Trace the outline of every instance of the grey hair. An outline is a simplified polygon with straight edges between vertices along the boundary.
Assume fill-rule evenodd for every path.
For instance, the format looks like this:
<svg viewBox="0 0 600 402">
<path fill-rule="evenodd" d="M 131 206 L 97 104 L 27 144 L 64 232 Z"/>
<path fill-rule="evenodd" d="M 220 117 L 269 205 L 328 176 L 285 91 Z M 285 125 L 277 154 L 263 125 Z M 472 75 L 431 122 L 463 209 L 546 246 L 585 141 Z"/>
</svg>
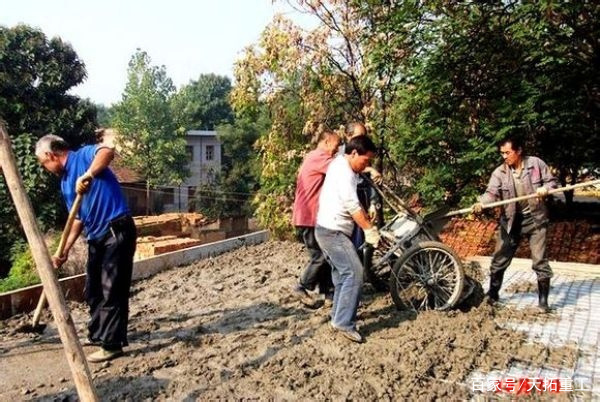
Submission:
<svg viewBox="0 0 600 402">
<path fill-rule="evenodd" d="M 347 137 L 352 137 L 354 134 L 356 129 L 361 128 L 365 131 L 365 135 L 367 131 L 367 130 L 365 125 L 363 123 L 359 122 L 351 122 L 346 125 L 346 131 L 345 133 Z"/>
<path fill-rule="evenodd" d="M 47 153 L 61 154 L 69 150 L 69 145 L 63 138 L 56 135 L 51 134 L 47 134 L 40 138 L 37 142 L 35 148 L 35 154 L 39 159 Z"/>
</svg>

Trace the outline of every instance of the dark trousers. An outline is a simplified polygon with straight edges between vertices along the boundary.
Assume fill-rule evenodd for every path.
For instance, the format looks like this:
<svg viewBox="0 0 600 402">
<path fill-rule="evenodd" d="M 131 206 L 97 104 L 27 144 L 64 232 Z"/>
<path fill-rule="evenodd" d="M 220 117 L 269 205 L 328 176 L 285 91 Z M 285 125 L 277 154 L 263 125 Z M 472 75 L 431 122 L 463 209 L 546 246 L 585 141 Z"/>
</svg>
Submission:
<svg viewBox="0 0 600 402">
<path fill-rule="evenodd" d="M 85 295 L 90 311 L 90 320 L 88 324 L 88 335 L 91 340 L 100 341 L 105 349 L 112 350 L 127 346 L 127 329 L 129 310 L 129 298 L 133 264 L 133 258 L 136 247 L 136 230 L 133 219 L 129 215 L 115 220 L 111 223 L 109 233 L 100 239 L 88 241 L 88 259 Z"/>
<path fill-rule="evenodd" d="M 504 272 L 510 264 L 514 255 L 523 236 L 528 236 L 530 245 L 532 264 L 532 268 L 536 272 L 538 279 L 544 279 L 551 278 L 553 274 L 546 255 L 546 239 L 547 225 L 538 226 L 530 215 L 524 218 L 521 214 L 517 216 L 509 234 L 502 224 L 498 228 L 496 249 L 493 256 L 490 268 L 491 273 Z"/>
<path fill-rule="evenodd" d="M 308 252 L 310 259 L 301 273 L 299 283 L 305 288 L 313 291 L 318 284 L 320 293 L 327 293 L 333 288 L 333 284 L 331 276 L 331 268 L 324 255 L 315 237 L 315 227 L 296 227 L 298 238 L 302 240 Z"/>
</svg>

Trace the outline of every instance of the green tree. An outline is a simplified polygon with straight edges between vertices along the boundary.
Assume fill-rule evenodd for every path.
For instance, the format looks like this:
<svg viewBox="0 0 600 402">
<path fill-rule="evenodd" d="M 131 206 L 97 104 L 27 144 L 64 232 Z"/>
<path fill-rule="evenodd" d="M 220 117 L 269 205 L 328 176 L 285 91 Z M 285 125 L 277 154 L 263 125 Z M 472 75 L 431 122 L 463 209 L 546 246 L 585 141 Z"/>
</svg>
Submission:
<svg viewBox="0 0 600 402">
<path fill-rule="evenodd" d="M 114 107 L 108 107 L 102 104 L 97 104 L 95 105 L 97 112 L 97 122 L 100 127 L 106 128 L 111 127 L 114 113 Z"/>
<path fill-rule="evenodd" d="M 575 180 L 581 167 L 598 167 L 600 142 L 598 119 L 600 115 L 599 26 L 596 16 L 600 10 L 597 2 L 517 1 L 476 2 L 468 1 L 391 2 L 382 0 L 322 1 L 288 0 L 292 6 L 315 18 L 315 29 L 304 30 L 278 15 L 264 30 L 258 42 L 244 51 L 234 70 L 236 86 L 232 89 L 232 104 L 236 115 L 255 112 L 263 106 L 268 110 L 271 126 L 256 142 L 261 168 L 257 215 L 275 233 L 289 233 L 288 214 L 292 200 L 295 171 L 317 127 L 322 123 L 331 127 L 353 120 L 366 121 L 382 155 L 392 161 L 399 180 L 412 183 L 412 190 L 420 193 L 427 205 L 469 203 L 482 191 L 492 170 L 500 161 L 495 144 L 504 134 L 516 134 L 525 138 L 533 153 L 540 156 L 556 169 L 563 183 Z"/>
<path fill-rule="evenodd" d="M 171 105 L 174 117 L 177 127 L 186 131 L 194 129 L 214 130 L 218 125 L 223 124 L 231 123 L 233 118 L 231 107 L 228 99 L 231 88 L 231 83 L 229 77 L 212 74 L 201 74 L 198 79 L 182 87 L 171 99 Z"/>
<path fill-rule="evenodd" d="M 513 47 L 504 30 L 505 11 L 501 3 L 447 4 L 431 3 L 422 13 L 430 17 L 412 32 L 412 41 L 418 50 L 412 54 L 406 84 L 399 89 L 399 100 L 395 105 L 393 121 L 398 130 L 396 140 L 391 144 L 392 152 L 414 181 L 415 187 L 429 206 L 445 202 L 456 203 L 463 196 L 471 197 L 480 192 L 480 188 L 497 159 L 495 141 L 508 131 L 501 114 L 502 103 L 513 96 L 518 83 L 513 74 L 518 65 L 519 51 Z"/>
<path fill-rule="evenodd" d="M 377 102 L 378 92 L 384 87 L 370 85 L 369 61 L 363 54 L 363 31 L 367 23 L 348 2 L 300 2 L 296 4 L 319 21 L 317 28 L 310 31 L 304 31 L 285 18 L 278 16 L 265 29 L 256 45 L 245 50 L 234 71 L 236 84 L 232 92 L 232 103 L 237 116 L 254 113 L 264 107 L 268 110 L 271 123 L 270 129 L 261 135 L 256 144 L 261 166 L 260 189 L 256 198 L 258 219 L 275 234 L 285 236 L 291 233 L 291 208 L 294 192 L 296 174 L 304 153 L 311 145 L 313 139 L 320 127 L 326 126 L 334 128 L 353 120 L 365 120 L 373 125 L 382 102 Z M 383 136 L 383 130 L 375 133 L 375 138 Z"/>
<path fill-rule="evenodd" d="M 559 179 L 563 185 L 575 183 L 582 167 L 597 168 L 600 163 L 600 24 L 596 17 L 600 12 L 600 4 L 596 2 L 539 2 L 526 1 L 514 11 L 519 23 L 510 29 L 517 45 L 526 49 L 526 56 L 522 62 L 522 87 L 524 114 L 512 109 L 518 116 L 514 120 L 520 122 L 532 146 L 552 166 L 557 170 Z M 568 203 L 572 201 L 572 192 L 566 194 Z"/>
<path fill-rule="evenodd" d="M 304 152 L 310 148 L 317 130 L 324 126 L 335 129 L 352 121 L 364 121 L 370 129 L 370 135 L 378 145 L 381 156 L 378 161 L 378 170 L 383 171 L 386 145 L 395 136 L 395 128 L 389 124 L 390 109 L 395 101 L 403 70 L 404 61 L 412 50 L 410 42 L 406 40 L 410 31 L 404 24 L 415 11 L 406 6 L 407 11 L 403 17 L 388 21 L 394 2 L 305 1 L 299 0 L 287 2 L 315 20 L 315 28 L 304 30 L 279 15 L 265 28 L 258 43 L 245 50 L 234 71 L 236 84 L 231 96 L 236 113 L 243 113 L 264 106 L 269 110 L 272 126 L 257 142 L 261 163 L 261 184 L 257 199 L 258 203 L 257 216 L 275 233 L 291 233 L 290 213 L 296 174 Z M 379 30 L 379 26 L 394 27 L 393 31 Z"/>
<path fill-rule="evenodd" d="M 402 86 L 399 101 L 395 106 L 394 121 L 399 134 L 393 148 L 394 154 L 415 173 L 415 185 L 428 203 L 438 203 L 449 196 L 452 203 L 470 203 L 476 194 L 480 193 L 493 167 L 500 162 L 494 143 L 508 133 L 524 137 L 532 153 L 539 155 L 558 171 L 563 184 L 569 178 L 574 181 L 581 167 L 597 164 L 600 141 L 598 130 L 599 107 L 598 48 L 599 25 L 590 16 L 598 13 L 598 5 L 584 2 L 572 3 L 550 2 L 450 2 L 428 2 L 420 29 L 414 31 L 412 42 L 417 44 L 419 51 L 412 60 L 406 86 Z"/>
<path fill-rule="evenodd" d="M 0 27 L 0 109 L 10 135 L 15 136 L 25 133 L 31 133 L 37 137 L 50 132 L 62 136 L 73 147 L 77 147 L 93 138 L 96 110 L 92 103 L 67 93 L 72 88 L 83 82 L 86 77 L 85 66 L 70 45 L 57 37 L 48 40 L 41 30 L 18 24 L 15 28 Z"/>
<path fill-rule="evenodd" d="M 120 153 L 124 164 L 138 172 L 146 180 L 147 190 L 147 199 L 146 214 L 150 214 L 150 188 L 157 185 L 180 185 L 187 175 L 184 132 L 176 130 L 169 106 L 169 102 L 175 88 L 164 67 L 153 66 L 147 53 L 138 49 L 129 62 L 128 79 L 121 102 L 115 106 L 113 123 L 118 132 L 117 141 L 121 148 Z"/>
<path fill-rule="evenodd" d="M 67 93 L 73 87 L 83 82 L 86 76 L 85 66 L 70 45 L 57 37 L 49 39 L 39 30 L 22 24 L 11 28 L 0 26 L 0 117 L 6 121 L 7 129 L 12 141 L 19 168 L 38 220 L 43 229 L 56 225 L 65 212 L 56 180 L 41 169 L 33 153 L 34 145 L 38 138 L 47 133 L 53 133 L 66 139 L 74 149 L 84 143 L 93 141 L 93 131 L 96 125 L 96 110 L 92 103 Z M 0 276 L 9 266 L 10 250 L 16 242 L 25 242 L 20 223 L 2 176 L 0 180 Z"/>
</svg>

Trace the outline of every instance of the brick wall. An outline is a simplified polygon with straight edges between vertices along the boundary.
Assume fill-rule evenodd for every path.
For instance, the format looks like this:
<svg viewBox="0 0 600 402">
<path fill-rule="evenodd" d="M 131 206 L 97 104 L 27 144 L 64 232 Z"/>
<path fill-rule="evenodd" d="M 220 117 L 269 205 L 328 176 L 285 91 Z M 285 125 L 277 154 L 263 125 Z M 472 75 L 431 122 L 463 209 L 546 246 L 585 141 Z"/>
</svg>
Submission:
<svg viewBox="0 0 600 402">
<path fill-rule="evenodd" d="M 560 221 L 550 223 L 547 238 L 548 259 L 557 261 L 586 263 L 591 264 L 600 264 L 600 232 L 597 225 L 590 224 L 588 221 L 579 220 L 575 221 Z M 469 220 L 459 218 L 451 221 L 444 229 L 440 235 L 442 241 L 451 247 L 463 258 L 478 255 L 491 256 L 495 247 L 495 235 L 498 224 L 494 221 Z M 530 258 L 528 239 L 524 238 L 517 252 L 516 257 L 523 258 Z"/>
</svg>

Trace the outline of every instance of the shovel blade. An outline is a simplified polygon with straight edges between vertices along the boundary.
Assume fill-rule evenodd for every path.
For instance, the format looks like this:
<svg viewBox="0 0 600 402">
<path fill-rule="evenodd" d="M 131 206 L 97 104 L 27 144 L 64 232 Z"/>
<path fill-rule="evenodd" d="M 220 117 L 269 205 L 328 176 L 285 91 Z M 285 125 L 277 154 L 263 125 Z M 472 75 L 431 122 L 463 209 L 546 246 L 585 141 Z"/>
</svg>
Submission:
<svg viewBox="0 0 600 402">
<path fill-rule="evenodd" d="M 423 219 L 424 224 L 433 232 L 437 235 L 440 233 L 452 218 L 445 216 L 450 210 L 450 208 L 445 206 L 424 216 Z"/>
</svg>

